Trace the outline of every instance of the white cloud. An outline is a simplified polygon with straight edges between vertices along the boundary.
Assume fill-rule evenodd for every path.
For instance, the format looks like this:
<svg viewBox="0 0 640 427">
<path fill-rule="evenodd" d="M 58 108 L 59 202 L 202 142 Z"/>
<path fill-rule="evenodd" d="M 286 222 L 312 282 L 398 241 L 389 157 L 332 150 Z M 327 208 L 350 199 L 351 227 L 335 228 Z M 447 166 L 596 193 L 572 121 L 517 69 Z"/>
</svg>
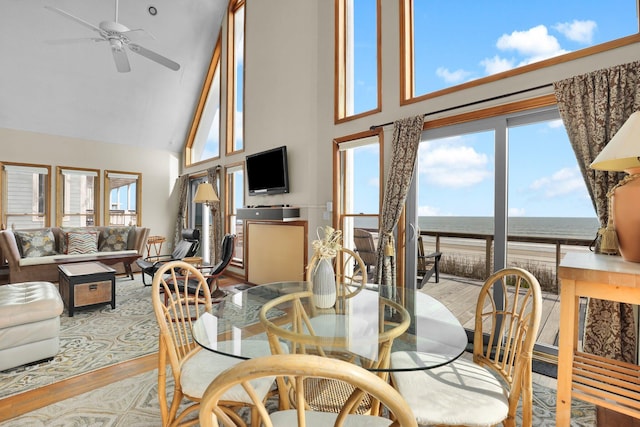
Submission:
<svg viewBox="0 0 640 427">
<path fill-rule="evenodd" d="M 485 154 L 476 152 L 474 148 L 462 144 L 460 139 L 453 139 L 449 138 L 438 142 L 423 143 L 420 147 L 421 152 L 418 170 L 429 182 L 443 187 L 456 188 L 470 187 L 481 182 L 486 179 L 491 178 L 492 174 L 488 169 L 489 160 Z"/>
<path fill-rule="evenodd" d="M 440 216 L 440 209 L 436 207 L 428 206 L 419 206 L 418 209 L 418 216 Z"/>
<path fill-rule="evenodd" d="M 553 129 L 558 128 L 563 128 L 564 126 L 562 119 L 556 119 L 558 120 L 554 120 L 547 123 L 548 126 Z"/>
<path fill-rule="evenodd" d="M 508 215 L 511 217 L 520 217 L 525 216 L 525 208 L 509 208 L 508 211 Z"/>
<path fill-rule="evenodd" d="M 515 31 L 510 34 L 503 34 L 498 40 L 496 44 L 497 48 L 503 51 L 516 51 L 521 55 L 530 58 L 547 58 L 555 56 L 563 52 L 556 38 L 548 33 L 547 27 L 543 25 L 539 25 L 528 30 L 522 31 Z"/>
<path fill-rule="evenodd" d="M 439 67 L 436 71 L 436 75 L 442 78 L 446 83 L 454 84 L 462 82 L 468 79 L 472 74 L 471 72 L 460 69 L 454 71 L 450 71 L 449 69 L 443 67 Z"/>
<path fill-rule="evenodd" d="M 480 61 L 480 65 L 484 67 L 486 75 L 490 75 L 505 71 L 567 53 L 567 50 L 561 48 L 559 42 L 554 36 L 549 34 L 545 25 L 539 25 L 524 31 L 514 31 L 510 34 L 502 34 L 496 43 L 496 47 L 503 52 L 512 51 L 521 58 L 518 63 L 514 58 L 509 59 L 496 55 L 490 58 L 486 58 Z"/>
<path fill-rule="evenodd" d="M 377 189 L 379 189 L 379 177 L 373 177 L 375 178 L 370 178 L 367 183 L 368 186 L 373 187 Z"/>
<path fill-rule="evenodd" d="M 534 181 L 530 186 L 530 190 L 542 192 L 545 197 L 550 198 L 559 197 L 586 190 L 584 181 L 577 166 L 573 168 L 564 168 L 554 173 L 550 176 L 541 178 Z"/>
<path fill-rule="evenodd" d="M 581 43 L 586 44 L 592 43 L 594 33 L 597 27 L 596 22 L 590 20 L 582 21 L 575 20 L 570 23 L 560 23 L 552 27 L 570 40 Z"/>
<path fill-rule="evenodd" d="M 492 58 L 486 58 L 479 63 L 484 67 L 486 75 L 490 75 L 509 70 L 514 68 L 514 60 L 502 58 L 496 55 Z"/>
</svg>

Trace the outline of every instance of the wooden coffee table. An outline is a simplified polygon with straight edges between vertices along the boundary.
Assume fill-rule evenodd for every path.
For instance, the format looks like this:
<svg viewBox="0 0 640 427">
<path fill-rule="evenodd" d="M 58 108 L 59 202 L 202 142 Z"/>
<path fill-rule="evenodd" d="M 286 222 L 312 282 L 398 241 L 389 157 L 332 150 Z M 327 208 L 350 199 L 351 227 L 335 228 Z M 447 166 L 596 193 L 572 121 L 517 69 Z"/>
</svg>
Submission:
<svg viewBox="0 0 640 427">
<path fill-rule="evenodd" d="M 69 317 L 73 317 L 75 308 L 104 303 L 110 303 L 112 309 L 115 309 L 115 270 L 99 262 L 82 262 L 78 263 L 62 264 L 58 266 L 59 274 L 59 290 L 63 300 L 68 309 Z"/>
</svg>

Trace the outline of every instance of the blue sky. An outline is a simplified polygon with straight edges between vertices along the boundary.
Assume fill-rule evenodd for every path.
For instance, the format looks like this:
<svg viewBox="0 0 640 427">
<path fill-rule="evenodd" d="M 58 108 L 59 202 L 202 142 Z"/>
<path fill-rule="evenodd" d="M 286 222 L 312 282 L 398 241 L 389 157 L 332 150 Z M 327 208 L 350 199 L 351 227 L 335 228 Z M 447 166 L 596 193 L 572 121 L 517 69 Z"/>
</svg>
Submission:
<svg viewBox="0 0 640 427">
<path fill-rule="evenodd" d="M 596 1 L 518 1 L 510 0 L 443 2 L 415 0 L 415 30 L 416 94 L 423 94 L 632 34 L 638 31 L 635 2 L 631 0 Z M 509 133 L 509 215 L 516 216 L 594 217 L 595 213 L 561 121 L 512 128 Z M 419 215 L 493 216 L 493 183 L 495 159 L 493 133 L 486 132 L 421 143 L 419 158 Z M 371 102 L 371 88 L 375 78 L 374 68 L 356 56 L 356 111 L 364 111 Z M 358 181 L 374 190 L 378 180 L 365 167 L 356 167 Z M 375 212 L 377 199 L 363 197 L 356 200 L 356 211 Z M 355 52 L 371 52 L 371 44 L 360 38 L 356 30 Z M 369 25 L 362 24 L 369 17 L 356 14 L 356 29 L 361 25 L 363 34 L 371 34 Z M 365 162 L 367 156 L 363 153 L 359 157 Z"/>
</svg>

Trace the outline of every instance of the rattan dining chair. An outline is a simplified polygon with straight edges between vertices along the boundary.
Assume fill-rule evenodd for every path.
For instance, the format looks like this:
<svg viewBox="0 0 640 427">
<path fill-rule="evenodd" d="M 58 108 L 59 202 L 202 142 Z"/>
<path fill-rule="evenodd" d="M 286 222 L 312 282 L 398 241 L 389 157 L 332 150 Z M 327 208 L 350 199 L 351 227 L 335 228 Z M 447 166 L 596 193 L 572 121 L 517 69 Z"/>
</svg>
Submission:
<svg viewBox="0 0 640 427">
<path fill-rule="evenodd" d="M 197 268 L 190 264 L 182 261 L 174 261 L 163 265 L 154 276 L 151 295 L 154 311 L 159 327 L 158 397 L 163 426 L 181 426 L 196 425 L 198 421 L 196 415 L 204 392 L 211 381 L 226 369 L 242 361 L 241 360 L 205 350 L 192 339 L 192 326 L 202 313 L 210 311 L 212 305 L 209 287 L 205 279 Z M 233 417 L 240 418 L 234 415 L 236 410 L 242 407 L 252 406 L 252 399 L 244 393 L 231 393 L 221 396 L 221 406 Z M 256 383 L 256 392 L 263 398 L 267 395 L 274 381 L 266 378 Z M 269 354 L 269 343 L 265 340 L 254 342 L 256 354 Z M 167 391 L 167 367 L 170 367 L 174 382 L 174 386 L 170 406 Z M 185 398 L 193 403 L 179 413 L 179 409 Z"/>
<path fill-rule="evenodd" d="M 345 314 L 316 312 L 313 306 L 313 295 L 311 291 L 284 294 L 265 303 L 260 310 L 260 321 L 265 329 L 273 354 L 310 354 L 319 355 L 328 359 L 333 358 L 345 360 L 368 369 L 378 371 L 376 375 L 385 381 L 389 380 L 386 369 L 389 365 L 391 350 L 394 340 L 408 329 L 410 322 L 410 316 L 406 309 L 394 301 L 387 300 L 377 306 L 378 313 L 373 313 L 372 323 L 362 322 L 358 325 L 358 318 L 348 318 Z M 307 404 L 314 410 L 338 412 L 353 390 L 346 384 L 323 380 L 319 381 L 311 380 L 306 383 L 305 396 Z M 373 396 L 365 395 L 355 411 L 359 413 L 370 412 L 376 415 L 380 408 Z M 288 316 L 275 319 L 269 318 L 268 314 L 271 309 L 287 306 Z M 280 392 L 296 385 L 291 383 L 285 384 L 279 383 Z M 374 332 L 373 340 L 367 339 L 366 331 L 373 327 Z M 392 310 L 396 313 L 393 319 L 387 317 Z M 353 333 L 360 326 L 363 335 Z M 348 327 L 353 328 L 350 335 L 346 333 Z M 358 303 L 357 296 L 349 301 Z M 364 292 L 376 292 L 368 290 Z"/>
<path fill-rule="evenodd" d="M 391 354 L 392 382 L 413 409 L 419 425 L 492 426 L 502 423 L 506 426 L 515 426 L 516 412 L 520 399 L 522 404 L 522 427 L 532 426 L 532 353 L 540 323 L 542 302 L 540 284 L 532 274 L 520 268 L 506 268 L 495 273 L 486 280 L 480 292 L 476 308 L 473 350 L 473 362 L 461 359 L 434 369 L 410 371 L 425 362 L 416 353 L 396 352 Z M 397 369 L 408 369 L 404 372 L 396 372 Z"/>
<path fill-rule="evenodd" d="M 276 426 L 299 427 L 352 425 L 367 426 L 418 427 L 411 409 L 397 392 L 386 382 L 372 373 L 345 361 L 325 358 L 320 356 L 295 354 L 266 356 L 245 361 L 231 368 L 220 375 L 209 385 L 203 398 L 199 414 L 201 427 L 219 426 L 236 427 L 236 423 L 220 405 L 221 399 L 228 390 L 239 387 L 243 388 L 248 395 L 254 396 L 254 404 L 264 425 L 269 427 Z M 353 391 L 338 413 L 321 412 L 309 410 L 304 403 L 304 382 L 313 379 L 326 379 L 350 384 Z M 269 411 L 255 388 L 255 379 L 282 377 L 288 382 L 297 384 L 296 392 L 290 396 L 294 409 Z M 364 394 L 371 394 L 388 409 L 391 419 L 372 415 L 360 415 L 352 413 Z"/>
</svg>

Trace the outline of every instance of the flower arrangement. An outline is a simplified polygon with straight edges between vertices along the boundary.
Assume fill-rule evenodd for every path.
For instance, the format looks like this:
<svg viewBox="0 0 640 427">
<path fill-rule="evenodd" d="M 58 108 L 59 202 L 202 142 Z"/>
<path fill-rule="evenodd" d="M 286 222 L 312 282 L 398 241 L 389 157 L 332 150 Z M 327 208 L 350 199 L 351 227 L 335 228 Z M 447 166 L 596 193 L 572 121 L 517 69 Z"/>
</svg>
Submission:
<svg viewBox="0 0 640 427">
<path fill-rule="evenodd" d="M 335 257 L 341 248 L 342 230 L 336 230 L 330 226 L 326 226 L 324 227 L 318 227 L 317 232 L 318 239 L 312 242 L 312 247 L 321 259 L 330 259 Z M 321 238 L 321 231 L 323 235 Z"/>
</svg>

